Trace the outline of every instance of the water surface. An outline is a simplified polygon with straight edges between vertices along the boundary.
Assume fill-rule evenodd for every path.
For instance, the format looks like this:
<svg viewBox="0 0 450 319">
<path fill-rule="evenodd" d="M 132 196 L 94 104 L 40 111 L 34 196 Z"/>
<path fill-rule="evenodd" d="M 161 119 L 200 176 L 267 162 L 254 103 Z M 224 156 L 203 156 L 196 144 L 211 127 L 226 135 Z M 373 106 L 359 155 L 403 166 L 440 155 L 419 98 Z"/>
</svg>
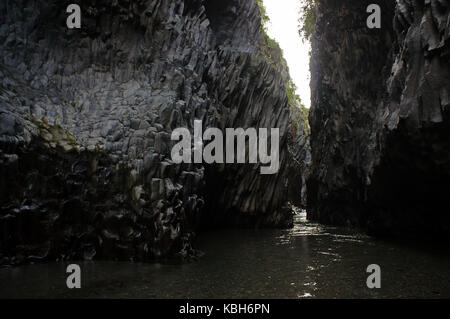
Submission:
<svg viewBox="0 0 450 319">
<path fill-rule="evenodd" d="M 450 256 L 447 249 L 417 243 L 397 244 L 377 240 L 348 229 L 323 226 L 305 221 L 305 215 L 296 216 L 296 226 L 290 230 L 221 230 L 203 234 L 200 239 L 199 248 L 206 253 L 198 262 L 182 265 L 169 265 L 111 262 L 82 262 L 82 289 L 70 290 L 66 287 L 66 263 L 53 263 L 0 269 L 0 298 L 220 298 L 410 298 L 450 298 Z M 366 269 L 369 264 L 380 264 L 382 272 L 382 289 L 369 290 L 366 284 L 367 274 Z"/>
</svg>

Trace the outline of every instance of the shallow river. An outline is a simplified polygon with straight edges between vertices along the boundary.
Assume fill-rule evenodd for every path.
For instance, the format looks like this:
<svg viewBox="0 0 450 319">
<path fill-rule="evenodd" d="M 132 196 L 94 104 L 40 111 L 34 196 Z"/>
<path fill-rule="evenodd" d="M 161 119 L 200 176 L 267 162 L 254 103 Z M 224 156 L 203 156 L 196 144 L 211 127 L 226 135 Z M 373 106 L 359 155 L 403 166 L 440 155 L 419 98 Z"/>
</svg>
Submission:
<svg viewBox="0 0 450 319">
<path fill-rule="evenodd" d="M 31 298 L 230 298 L 376 298 L 380 297 L 395 298 L 450 298 L 450 256 L 448 248 L 412 243 L 403 244 L 380 241 L 345 229 L 323 226 L 307 222 L 304 216 L 296 216 L 296 226 L 290 230 L 221 230 L 202 235 L 199 248 L 206 254 L 197 262 L 184 265 L 168 265 L 106 262 L 88 262 L 80 264 L 82 271 L 82 289 L 69 290 L 66 286 L 66 263 L 53 263 L 0 269 L 0 298 L 26 297 Z M 367 276 L 366 269 L 369 264 L 378 264 L 381 268 L 381 289 L 368 289 L 366 283 Z"/>
</svg>

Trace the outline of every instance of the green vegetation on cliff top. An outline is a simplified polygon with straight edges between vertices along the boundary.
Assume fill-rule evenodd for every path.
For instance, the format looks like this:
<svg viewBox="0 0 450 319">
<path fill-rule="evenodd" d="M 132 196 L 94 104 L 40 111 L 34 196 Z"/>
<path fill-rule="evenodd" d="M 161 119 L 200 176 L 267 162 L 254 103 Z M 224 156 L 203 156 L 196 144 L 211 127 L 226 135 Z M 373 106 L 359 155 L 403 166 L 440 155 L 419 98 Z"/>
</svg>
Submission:
<svg viewBox="0 0 450 319">
<path fill-rule="evenodd" d="M 299 32 L 304 41 L 311 41 L 313 35 L 315 30 L 316 18 L 315 10 L 316 4 L 315 0 L 303 0 L 300 12 L 299 23 Z"/>
<path fill-rule="evenodd" d="M 297 132 L 299 128 L 300 122 L 308 135 L 310 131 L 308 117 L 309 111 L 302 102 L 300 96 L 296 94 L 297 88 L 289 74 L 289 69 L 286 61 L 283 56 L 283 51 L 276 40 L 272 39 L 267 32 L 267 25 L 270 21 L 265 7 L 262 0 L 257 0 L 259 8 L 260 8 L 262 28 L 264 35 L 263 52 L 265 56 L 276 69 L 280 69 L 279 65 L 288 72 L 288 81 L 286 84 L 286 93 L 288 98 L 288 102 L 290 110 L 290 115 L 294 131 Z M 307 2 L 312 5 L 307 8 L 312 8 L 313 0 L 307 0 Z"/>
</svg>

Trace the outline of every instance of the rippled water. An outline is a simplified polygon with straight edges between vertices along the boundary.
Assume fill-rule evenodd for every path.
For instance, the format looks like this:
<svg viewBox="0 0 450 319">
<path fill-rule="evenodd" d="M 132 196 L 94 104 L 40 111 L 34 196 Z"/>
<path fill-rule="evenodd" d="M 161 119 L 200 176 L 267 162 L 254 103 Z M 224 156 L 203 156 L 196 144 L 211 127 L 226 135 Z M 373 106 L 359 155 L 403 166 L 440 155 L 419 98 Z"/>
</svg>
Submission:
<svg viewBox="0 0 450 319">
<path fill-rule="evenodd" d="M 59 263 L 26 266 L 10 269 L 0 269 L 0 298 L 24 297 L 67 298 L 75 297 L 100 298 L 376 298 L 380 297 L 395 298 L 450 298 L 450 250 L 421 244 L 396 244 L 376 240 L 346 229 L 322 226 L 307 222 L 303 216 L 297 216 L 295 228 L 288 230 L 221 230 L 202 235 L 200 247 L 206 255 L 195 263 L 183 265 L 163 265 L 131 263 L 97 262 L 82 263 L 82 289 L 70 290 L 66 288 L 65 264 Z M 380 264 L 382 272 L 382 289 L 369 290 L 366 285 L 367 274 L 366 269 L 369 264 Z"/>
</svg>

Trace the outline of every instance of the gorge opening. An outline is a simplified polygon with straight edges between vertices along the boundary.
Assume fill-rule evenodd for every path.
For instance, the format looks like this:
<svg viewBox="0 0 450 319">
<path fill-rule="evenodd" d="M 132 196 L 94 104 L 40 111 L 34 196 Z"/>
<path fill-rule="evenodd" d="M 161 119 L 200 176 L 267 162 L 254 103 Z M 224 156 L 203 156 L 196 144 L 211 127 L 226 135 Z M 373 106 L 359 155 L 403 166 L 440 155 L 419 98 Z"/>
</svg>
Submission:
<svg viewBox="0 0 450 319">
<path fill-rule="evenodd" d="M 448 1 L 360 0 L 183 0 L 97 1 L 81 4 L 81 28 L 67 29 L 67 4 L 57 0 L 0 1 L 0 108 L 0 297 L 79 298 L 83 297 L 210 298 L 443 298 L 450 297 L 449 211 L 449 62 Z M 179 128 L 192 137 L 206 129 L 279 129 L 278 173 L 261 175 L 261 163 L 241 158 L 247 164 L 173 160 L 171 134 Z M 367 8 L 375 1 L 381 12 L 380 28 L 367 28 Z M 67 271 L 78 265 L 82 290 L 66 286 Z M 381 286 L 368 284 L 372 269 L 382 273 Z"/>
</svg>

